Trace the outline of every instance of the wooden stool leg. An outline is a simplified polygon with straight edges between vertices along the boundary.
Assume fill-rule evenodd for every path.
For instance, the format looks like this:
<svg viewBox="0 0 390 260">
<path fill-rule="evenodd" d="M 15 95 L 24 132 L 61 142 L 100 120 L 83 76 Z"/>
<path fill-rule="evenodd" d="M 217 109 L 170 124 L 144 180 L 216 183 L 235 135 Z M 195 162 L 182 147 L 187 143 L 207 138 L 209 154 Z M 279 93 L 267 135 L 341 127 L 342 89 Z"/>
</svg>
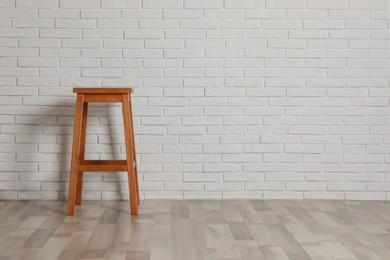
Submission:
<svg viewBox="0 0 390 260">
<path fill-rule="evenodd" d="M 132 215 L 137 215 L 138 213 L 137 187 L 136 180 L 134 165 L 134 161 L 133 146 L 134 146 L 133 139 L 131 135 L 132 133 L 130 120 L 131 114 L 130 115 L 129 96 L 128 94 L 122 94 L 123 117 L 124 125 L 124 130 L 126 150 L 127 165 L 128 175 L 129 193 L 130 197 L 130 210 Z"/>
<path fill-rule="evenodd" d="M 70 178 L 69 183 L 68 200 L 67 211 L 67 215 L 73 215 L 74 211 L 77 180 L 77 176 L 79 160 L 80 148 L 81 127 L 82 123 L 83 110 L 84 94 L 77 94 L 76 104 L 76 108 L 74 126 L 74 131 L 71 163 Z"/>
<path fill-rule="evenodd" d="M 84 160 L 85 156 L 85 152 L 86 134 L 87 122 L 88 108 L 88 104 L 86 101 L 83 105 L 82 123 L 81 127 L 80 148 L 79 161 Z M 78 171 L 77 180 L 76 198 L 75 202 L 76 206 L 81 204 L 82 196 L 83 173 L 83 171 Z"/>
<path fill-rule="evenodd" d="M 136 159 L 136 153 L 134 137 L 134 130 L 133 123 L 132 108 L 131 97 L 129 94 L 129 101 L 130 119 L 130 124 L 132 141 L 133 145 L 132 144 L 133 152 L 134 162 L 135 166 L 134 168 L 136 184 L 136 189 L 137 203 L 139 206 L 140 202 L 139 194 L 138 179 L 138 175 Z"/>
</svg>

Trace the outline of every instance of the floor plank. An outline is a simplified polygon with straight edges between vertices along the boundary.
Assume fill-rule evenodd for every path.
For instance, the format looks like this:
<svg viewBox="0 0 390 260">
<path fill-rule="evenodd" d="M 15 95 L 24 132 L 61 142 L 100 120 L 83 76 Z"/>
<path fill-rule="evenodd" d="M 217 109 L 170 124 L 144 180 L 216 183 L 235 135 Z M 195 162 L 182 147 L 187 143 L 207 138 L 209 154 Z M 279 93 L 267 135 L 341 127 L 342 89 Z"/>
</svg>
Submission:
<svg viewBox="0 0 390 260">
<path fill-rule="evenodd" d="M 150 259 L 154 260 L 181 259 L 207 260 L 218 259 L 240 259 L 244 260 L 261 259 L 390 259 L 390 202 L 368 201 L 282 201 L 278 200 L 266 201 L 242 200 L 218 201 L 142 201 L 138 216 L 130 216 L 128 201 L 84 201 L 83 205 L 76 207 L 75 216 L 65 216 L 66 202 L 58 201 L 0 201 L 0 259 L 122 259 Z"/>
</svg>

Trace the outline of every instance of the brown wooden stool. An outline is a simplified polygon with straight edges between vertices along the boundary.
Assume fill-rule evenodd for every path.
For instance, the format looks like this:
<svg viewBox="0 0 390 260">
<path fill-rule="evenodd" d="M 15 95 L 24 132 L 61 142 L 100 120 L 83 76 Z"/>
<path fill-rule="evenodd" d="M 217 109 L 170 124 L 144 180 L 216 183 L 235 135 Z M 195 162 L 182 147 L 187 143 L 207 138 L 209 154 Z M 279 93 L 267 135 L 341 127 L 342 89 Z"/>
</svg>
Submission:
<svg viewBox="0 0 390 260">
<path fill-rule="evenodd" d="M 72 154 L 69 187 L 68 198 L 67 215 L 74 215 L 74 205 L 80 205 L 82 198 L 82 192 L 83 172 L 111 171 L 128 171 L 128 178 L 130 201 L 130 210 L 132 215 L 137 215 L 138 211 L 138 206 L 140 202 L 139 198 L 138 179 L 136 163 L 136 158 L 133 125 L 131 99 L 130 94 L 134 91 L 130 88 L 74 88 L 73 92 L 77 94 Z M 124 130 L 126 150 L 126 160 L 84 160 L 87 120 L 88 102 L 122 102 L 123 114 Z"/>
</svg>

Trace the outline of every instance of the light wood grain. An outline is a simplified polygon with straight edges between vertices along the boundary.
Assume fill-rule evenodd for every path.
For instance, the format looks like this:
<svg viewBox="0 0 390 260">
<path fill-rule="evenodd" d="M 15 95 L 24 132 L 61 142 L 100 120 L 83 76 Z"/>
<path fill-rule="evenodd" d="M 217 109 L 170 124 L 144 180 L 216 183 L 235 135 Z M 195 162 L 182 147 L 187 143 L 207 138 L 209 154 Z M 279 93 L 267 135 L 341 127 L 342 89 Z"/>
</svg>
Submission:
<svg viewBox="0 0 390 260">
<path fill-rule="evenodd" d="M 75 212 L 74 216 L 66 216 L 65 202 L 55 201 L 0 201 L 0 259 L 142 259 L 176 259 L 240 259 L 244 260 L 259 259 L 390 259 L 390 202 L 338 201 L 258 201 L 238 200 L 236 201 L 143 201 L 137 216 L 131 215 L 127 201 L 85 201 Z"/>
<path fill-rule="evenodd" d="M 82 93 L 87 94 L 91 93 L 98 94 L 114 94 L 112 93 L 119 94 L 128 94 L 133 92 L 133 89 L 131 88 L 120 88 L 114 87 L 116 88 L 73 88 L 73 92 L 76 93 Z"/>
</svg>

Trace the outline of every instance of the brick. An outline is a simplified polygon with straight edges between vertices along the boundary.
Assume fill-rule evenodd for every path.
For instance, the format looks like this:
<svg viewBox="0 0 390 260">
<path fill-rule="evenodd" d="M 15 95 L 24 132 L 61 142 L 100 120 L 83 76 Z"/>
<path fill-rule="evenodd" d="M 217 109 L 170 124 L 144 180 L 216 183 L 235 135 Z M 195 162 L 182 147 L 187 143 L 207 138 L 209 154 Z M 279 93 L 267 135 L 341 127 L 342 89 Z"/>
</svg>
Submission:
<svg viewBox="0 0 390 260">
<path fill-rule="evenodd" d="M 211 1 L 203 0 L 184 0 L 184 7 L 187 8 L 197 8 L 201 9 L 214 8 L 223 8 L 223 0 L 215 0 Z"/>
<path fill-rule="evenodd" d="M 101 7 L 104 8 L 126 8 L 140 8 L 141 6 L 141 0 L 101 0 Z"/>
<path fill-rule="evenodd" d="M 84 0 L 80 1 L 70 0 L 59 0 L 60 2 L 60 8 L 72 8 L 76 9 L 81 8 L 100 8 L 100 1 L 96 0 Z"/>
<path fill-rule="evenodd" d="M 180 21 L 180 28 L 190 28 L 188 29 L 195 28 L 209 29 L 214 28 L 219 28 L 219 21 L 215 20 L 197 20 L 191 19 L 193 20 L 184 20 Z"/>
<path fill-rule="evenodd" d="M 358 0 L 350 0 L 349 3 L 349 8 L 352 9 L 386 9 L 386 11 L 389 7 L 389 2 L 385 0 L 374 0 L 370 1 Z"/>
<path fill-rule="evenodd" d="M 54 8 L 54 9 L 58 7 L 58 0 L 16 0 L 16 7 L 19 8 Z"/>
<path fill-rule="evenodd" d="M 10 185 L 0 195 L 4 199 L 64 199 L 67 195 L 75 100 L 72 87 L 105 87 L 134 86 L 133 107 L 141 197 L 148 199 L 249 199 L 388 199 L 389 129 L 388 88 L 388 2 L 381 0 L 366 1 L 358 0 L 301 0 L 293 2 L 284 0 L 203 1 L 185 0 L 85 0 L 77 2 L 73 0 L 11 1 L 1 2 L 0 19 L 1 92 L 0 179 Z M 91 104 L 87 140 L 87 157 L 93 159 L 126 158 L 120 105 Z M 129 199 L 126 173 L 97 173 L 86 177 L 85 198 L 98 200 Z"/>
<path fill-rule="evenodd" d="M 296 9 L 305 8 L 306 6 L 306 1 L 302 0 L 300 0 L 292 2 L 288 0 L 266 0 L 266 7 L 269 8 L 279 8 L 284 9 L 289 8 Z"/>
<path fill-rule="evenodd" d="M 204 14 L 205 18 L 220 19 L 229 18 L 227 19 L 240 18 L 244 18 L 244 14 L 245 15 L 243 10 L 229 9 L 208 10 L 207 10 L 208 9 L 204 10 Z"/>
<path fill-rule="evenodd" d="M 327 19 L 328 15 L 326 10 L 288 10 L 287 13 L 287 18 L 294 19 Z"/>
<path fill-rule="evenodd" d="M 347 0 L 331 0 L 327 1 L 315 0 L 308 0 L 307 4 L 307 8 L 312 9 L 327 9 L 325 10 L 334 9 L 346 9 L 348 5 L 348 4 Z"/>
<path fill-rule="evenodd" d="M 182 8 L 183 4 L 183 0 L 143 0 L 143 8 L 156 8 L 154 9 L 161 8 Z M 109 2 L 108 0 L 107 2 Z"/>
<path fill-rule="evenodd" d="M 163 14 L 164 18 L 171 19 L 199 19 L 203 18 L 203 11 L 201 10 L 192 10 L 182 9 L 178 10 L 172 9 L 165 9 L 167 10 L 163 10 Z"/>
<path fill-rule="evenodd" d="M 281 18 L 286 18 L 286 11 L 282 10 L 272 10 L 266 9 L 268 10 L 246 10 L 246 18 L 270 18 L 274 19 Z"/>
<path fill-rule="evenodd" d="M 248 9 L 255 8 L 264 8 L 265 6 L 265 0 L 244 0 L 240 1 L 230 0 L 226 0 L 225 3 L 225 7 L 228 8 L 250 8 Z"/>
</svg>

